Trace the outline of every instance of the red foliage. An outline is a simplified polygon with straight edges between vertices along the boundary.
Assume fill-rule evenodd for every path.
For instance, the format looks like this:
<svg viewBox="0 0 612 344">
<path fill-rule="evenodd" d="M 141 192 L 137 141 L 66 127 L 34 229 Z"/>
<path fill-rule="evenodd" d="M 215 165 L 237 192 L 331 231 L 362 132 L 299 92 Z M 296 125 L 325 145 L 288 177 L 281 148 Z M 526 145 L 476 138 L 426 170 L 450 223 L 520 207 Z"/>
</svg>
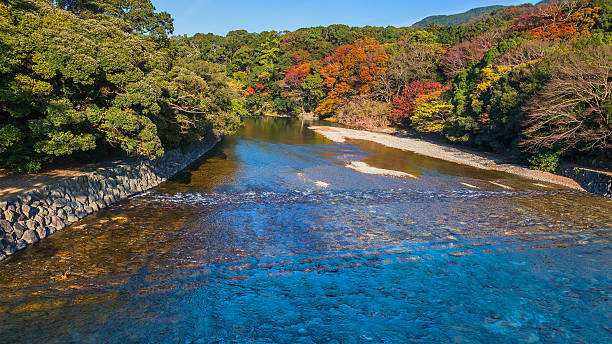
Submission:
<svg viewBox="0 0 612 344">
<path fill-rule="evenodd" d="M 480 36 L 471 41 L 464 41 L 450 48 L 441 61 L 441 68 L 447 76 L 452 77 L 469 64 L 478 62 L 493 45 L 493 41 L 490 37 Z"/>
<path fill-rule="evenodd" d="M 284 85 L 291 87 L 297 87 L 301 85 L 306 77 L 310 74 L 311 66 L 311 62 L 306 62 L 308 63 L 299 64 L 292 67 L 286 72 L 285 77 L 283 81 Z"/>
<path fill-rule="evenodd" d="M 255 89 L 253 87 L 249 86 L 245 89 L 244 93 L 245 91 L 245 96 L 247 97 L 253 95 L 255 93 Z"/>
<path fill-rule="evenodd" d="M 478 115 L 477 120 L 481 125 L 483 127 L 487 126 L 488 122 L 492 121 L 491 120 L 490 115 L 486 113 L 483 113 Z"/>
<path fill-rule="evenodd" d="M 256 93 L 263 93 L 268 91 L 267 87 L 260 83 L 255 83 L 254 86 L 249 86 L 245 89 L 244 93 L 246 97 L 248 97 L 253 95 Z"/>
<path fill-rule="evenodd" d="M 308 51 L 304 50 L 299 50 L 301 51 L 295 51 L 291 53 L 292 58 L 295 60 L 297 65 L 302 64 L 306 61 L 310 59 L 310 54 Z"/>
<path fill-rule="evenodd" d="M 443 88 L 443 85 L 437 82 L 429 82 L 413 81 L 405 88 L 400 96 L 394 97 L 393 102 L 393 109 L 390 115 L 392 121 L 397 124 L 406 125 L 412 115 L 413 115 L 415 102 L 418 96 L 430 94 L 434 92 L 439 91 Z"/>
</svg>

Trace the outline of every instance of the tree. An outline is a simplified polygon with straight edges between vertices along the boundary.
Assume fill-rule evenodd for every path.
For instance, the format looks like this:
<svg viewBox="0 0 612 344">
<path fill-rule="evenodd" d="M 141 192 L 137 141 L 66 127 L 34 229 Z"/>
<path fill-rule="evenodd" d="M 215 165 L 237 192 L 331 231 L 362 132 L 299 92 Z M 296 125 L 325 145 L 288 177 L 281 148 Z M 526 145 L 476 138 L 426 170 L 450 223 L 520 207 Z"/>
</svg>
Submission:
<svg viewBox="0 0 612 344">
<path fill-rule="evenodd" d="M 157 36 L 165 36 L 173 32 L 173 20 L 168 12 L 157 12 L 150 0 L 54 0 L 55 5 L 59 7 L 73 12 L 79 14 L 95 13 L 96 14 L 106 14 L 123 19 L 128 24 L 133 32 L 143 34 L 148 33 Z"/>
<path fill-rule="evenodd" d="M 512 68 L 527 64 L 532 64 L 541 60 L 550 54 L 554 46 L 553 42 L 540 40 L 524 40 L 514 48 L 509 50 L 503 54 L 500 55 L 496 60 L 496 64 L 508 66 Z"/>
<path fill-rule="evenodd" d="M 337 110 L 337 119 L 339 123 L 351 126 L 356 128 L 370 130 L 385 127 L 389 125 L 388 115 L 391 108 L 390 104 L 369 99 L 364 95 L 354 97 Z"/>
<path fill-rule="evenodd" d="M 589 7 L 589 0 L 578 0 L 560 1 L 554 0 L 538 6 L 538 10 L 518 20 L 516 26 L 521 30 L 528 30 L 535 39 L 552 40 L 558 40 L 575 38 L 584 35 L 589 35 L 596 22 L 599 17 L 600 7 Z"/>
<path fill-rule="evenodd" d="M 399 96 L 403 89 L 413 81 L 420 80 L 434 81 L 439 78 L 438 72 L 438 65 L 444 53 L 444 49 L 442 45 L 435 43 L 413 43 L 399 42 L 398 47 L 399 51 L 392 55 L 387 63 L 385 73 L 380 73 L 377 82 L 377 90 L 381 98 L 390 103 L 394 96 Z"/>
<path fill-rule="evenodd" d="M 415 130 L 423 132 L 434 132 L 441 133 L 445 126 L 447 120 L 453 112 L 453 106 L 442 99 L 442 94 L 443 90 L 439 90 L 428 94 L 424 94 L 417 97 L 414 102 L 414 109 L 413 114 L 410 118 L 411 125 Z"/>
<path fill-rule="evenodd" d="M 443 86 L 437 82 L 429 82 L 413 81 L 405 88 L 401 95 L 393 98 L 393 109 L 390 115 L 391 120 L 396 124 L 406 126 L 410 124 L 410 118 L 414 115 L 415 104 L 420 96 L 427 95 L 441 90 Z"/>
<path fill-rule="evenodd" d="M 449 49 L 444 56 L 441 62 L 441 68 L 446 75 L 452 78 L 463 69 L 470 65 L 474 64 L 480 61 L 488 50 L 495 44 L 493 38 L 489 35 L 482 35 L 471 41 L 465 41 L 454 46 Z"/>
<path fill-rule="evenodd" d="M 550 149 L 563 152 L 574 150 L 606 152 L 609 158 L 612 150 L 612 46 L 608 45 L 587 47 L 584 51 L 575 51 L 571 49 L 556 54 L 552 60 L 553 77 L 543 88 L 524 108 L 528 113 L 525 132 L 526 139 L 522 142 L 523 146 L 531 150 Z"/>
<path fill-rule="evenodd" d="M 365 94 L 371 91 L 374 87 L 378 76 L 385 71 L 385 64 L 388 58 L 383 46 L 378 43 L 375 39 L 369 38 L 357 40 L 354 44 L 342 46 L 324 60 L 325 66 L 321 69 L 320 73 L 323 78 L 323 84 L 328 89 L 327 98 L 320 103 L 315 112 L 325 115 L 333 113 L 341 104 L 343 100 L 357 94 Z"/>
<path fill-rule="evenodd" d="M 157 157 L 167 149 L 185 145 L 210 133 L 225 133 L 235 127 L 241 111 L 237 95 L 217 65 L 200 60 L 197 47 L 181 46 L 182 41 L 160 40 L 156 37 L 126 31 L 123 20 L 100 14 L 86 18 L 50 5 L 42 0 L 32 2 L 32 7 L 21 7 L 0 3 L 0 85 L 0 166 L 32 173 L 58 157 L 75 156 L 89 157 L 102 156 L 110 151 L 133 156 Z"/>
</svg>

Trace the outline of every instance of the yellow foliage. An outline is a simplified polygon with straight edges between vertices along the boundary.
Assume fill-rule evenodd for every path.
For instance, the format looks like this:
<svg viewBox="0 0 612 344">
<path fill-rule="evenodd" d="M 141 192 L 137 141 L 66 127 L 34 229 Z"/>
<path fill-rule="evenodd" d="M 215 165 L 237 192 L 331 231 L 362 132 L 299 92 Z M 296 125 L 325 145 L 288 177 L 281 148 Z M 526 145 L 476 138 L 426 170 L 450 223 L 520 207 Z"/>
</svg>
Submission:
<svg viewBox="0 0 612 344">
<path fill-rule="evenodd" d="M 433 93 L 419 96 L 415 101 L 414 114 L 410 117 L 413 128 L 418 131 L 425 132 L 442 132 L 447 118 L 451 115 L 454 109 L 453 105 L 449 104 L 441 99 L 442 90 Z"/>
<path fill-rule="evenodd" d="M 37 95 L 46 95 L 50 94 L 53 88 L 51 84 L 47 82 L 34 79 L 26 75 L 20 74 L 15 77 L 15 79 L 18 83 L 20 88 L 24 91 Z"/>
</svg>

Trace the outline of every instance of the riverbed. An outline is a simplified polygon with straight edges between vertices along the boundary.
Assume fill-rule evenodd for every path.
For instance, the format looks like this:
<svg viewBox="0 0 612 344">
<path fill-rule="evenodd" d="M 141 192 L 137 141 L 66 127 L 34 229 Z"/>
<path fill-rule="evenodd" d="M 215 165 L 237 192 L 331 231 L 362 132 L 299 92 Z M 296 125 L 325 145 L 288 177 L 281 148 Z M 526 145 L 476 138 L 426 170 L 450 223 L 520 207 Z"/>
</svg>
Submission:
<svg viewBox="0 0 612 344">
<path fill-rule="evenodd" d="M 96 213 L 0 263 L 0 343 L 404 343 L 410 342 L 583 343 L 612 343 L 612 200 L 560 186 L 444 161 L 364 141 L 333 142 L 307 128 L 315 123 L 286 119 L 248 119 L 238 134 L 227 138 L 201 160 L 161 186 Z"/>
</svg>

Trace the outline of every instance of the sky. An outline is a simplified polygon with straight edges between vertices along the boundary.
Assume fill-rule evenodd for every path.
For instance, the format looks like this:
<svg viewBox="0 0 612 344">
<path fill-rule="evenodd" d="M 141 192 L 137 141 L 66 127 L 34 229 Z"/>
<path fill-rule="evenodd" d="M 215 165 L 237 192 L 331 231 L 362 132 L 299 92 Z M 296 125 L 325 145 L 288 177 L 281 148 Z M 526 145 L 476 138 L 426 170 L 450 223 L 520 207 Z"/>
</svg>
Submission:
<svg viewBox="0 0 612 344">
<path fill-rule="evenodd" d="M 493 5 L 516 5 L 528 2 L 527 0 L 387 0 L 268 0 L 151 0 L 157 10 L 169 12 L 174 19 L 175 35 L 202 33 L 212 33 L 223 35 L 232 30 L 244 29 L 250 32 L 259 32 L 273 30 L 281 31 L 286 30 L 292 31 L 302 27 L 325 26 L 333 24 L 345 24 L 351 26 L 408 26 L 430 15 L 461 13 L 472 8 Z"/>
</svg>

